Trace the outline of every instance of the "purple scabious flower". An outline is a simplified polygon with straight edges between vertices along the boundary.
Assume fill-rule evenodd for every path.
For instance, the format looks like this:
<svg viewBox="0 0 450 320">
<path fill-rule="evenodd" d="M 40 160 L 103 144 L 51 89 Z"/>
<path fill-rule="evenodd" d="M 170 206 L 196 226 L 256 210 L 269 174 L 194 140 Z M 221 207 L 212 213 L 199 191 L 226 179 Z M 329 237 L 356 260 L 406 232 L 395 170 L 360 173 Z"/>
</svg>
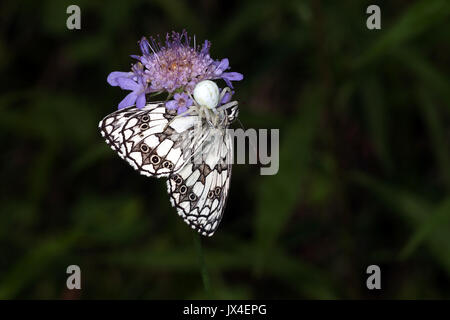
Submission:
<svg viewBox="0 0 450 320">
<path fill-rule="evenodd" d="M 196 45 L 195 36 L 191 47 L 192 40 L 184 30 L 180 33 L 174 32 L 167 34 L 164 44 L 151 37 L 149 42 L 145 37 L 138 42 L 142 52 L 141 56 L 135 55 L 131 56 L 139 61 L 132 66 L 131 72 L 112 72 L 108 77 L 108 83 L 113 86 L 118 86 L 123 89 L 132 91 L 122 101 L 118 106 L 121 108 L 135 104 L 138 108 L 142 108 L 146 101 L 145 95 L 154 92 L 168 92 L 170 97 L 174 91 L 191 93 L 198 82 L 205 80 L 223 79 L 229 88 L 233 88 L 232 81 L 239 81 L 243 79 L 243 75 L 236 72 L 229 72 L 229 59 L 216 60 L 212 59 L 209 54 L 210 42 L 206 40 L 201 47 Z M 171 106 L 173 104 L 165 104 Z"/>
<path fill-rule="evenodd" d="M 193 102 L 191 98 L 185 93 L 176 93 L 174 96 L 174 100 L 169 100 L 171 101 L 166 102 L 166 107 L 168 110 L 172 110 L 176 109 L 178 114 L 181 114 L 187 111 L 189 107 L 193 105 Z"/>
<path fill-rule="evenodd" d="M 145 106 L 146 100 L 145 94 L 148 92 L 148 85 L 145 80 L 143 76 L 143 69 L 142 64 L 139 63 L 132 66 L 132 72 L 113 72 L 108 75 L 107 81 L 110 85 L 114 86 L 118 86 L 125 90 L 131 90 L 132 92 L 127 95 L 118 105 L 118 109 L 120 109 L 131 106 L 136 104 L 136 107 L 140 109 Z"/>
</svg>

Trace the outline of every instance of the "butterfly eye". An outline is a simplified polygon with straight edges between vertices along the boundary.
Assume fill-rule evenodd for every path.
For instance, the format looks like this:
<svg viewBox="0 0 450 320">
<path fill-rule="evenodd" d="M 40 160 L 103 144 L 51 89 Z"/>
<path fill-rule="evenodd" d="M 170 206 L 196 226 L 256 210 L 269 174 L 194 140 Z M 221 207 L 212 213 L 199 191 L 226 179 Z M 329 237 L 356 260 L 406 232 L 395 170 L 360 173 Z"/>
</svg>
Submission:
<svg viewBox="0 0 450 320">
<path fill-rule="evenodd" d="M 145 115 L 141 117 L 141 121 L 146 122 L 148 122 L 150 119 L 148 115 Z"/>
<path fill-rule="evenodd" d="M 184 185 L 183 184 L 180 188 L 180 192 L 181 194 L 185 194 L 187 190 L 187 187 Z"/>
<path fill-rule="evenodd" d="M 211 199 L 214 197 L 214 190 L 213 192 L 212 190 L 208 192 L 208 198 Z"/>
<path fill-rule="evenodd" d="M 161 160 L 159 156 L 155 155 L 154 154 L 151 158 L 152 165 L 153 164 L 159 164 L 160 160 Z"/>
<path fill-rule="evenodd" d="M 140 125 L 140 129 L 143 130 L 147 130 L 149 127 L 150 126 L 146 123 L 144 123 Z"/>
<path fill-rule="evenodd" d="M 197 196 L 193 193 L 190 193 L 189 196 L 189 200 L 192 201 L 196 201 L 197 200 Z"/>
<path fill-rule="evenodd" d="M 214 192 L 216 196 L 220 195 L 221 191 L 221 188 L 220 187 L 216 187 L 214 191 Z"/>
<path fill-rule="evenodd" d="M 149 152 L 149 147 L 145 144 L 141 144 L 140 149 L 143 153 L 145 153 Z"/>
</svg>

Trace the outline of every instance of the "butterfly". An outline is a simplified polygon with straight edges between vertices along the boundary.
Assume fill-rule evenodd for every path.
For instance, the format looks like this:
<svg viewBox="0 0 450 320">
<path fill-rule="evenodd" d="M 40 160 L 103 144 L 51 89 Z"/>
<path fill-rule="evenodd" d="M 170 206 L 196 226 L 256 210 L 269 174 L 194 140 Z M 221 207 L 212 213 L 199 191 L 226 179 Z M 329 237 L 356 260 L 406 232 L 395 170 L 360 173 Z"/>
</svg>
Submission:
<svg viewBox="0 0 450 320">
<path fill-rule="evenodd" d="M 182 217 L 187 224 L 204 236 L 212 236 L 216 230 L 222 218 L 228 195 L 232 170 L 233 146 L 233 137 L 227 130 L 232 122 L 236 119 L 239 111 L 236 100 L 223 106 L 212 109 L 196 104 L 186 114 L 178 115 L 175 110 L 168 110 L 163 102 L 156 102 L 150 103 L 139 109 L 133 106 L 115 111 L 104 118 L 99 124 L 100 132 L 112 149 L 116 151 L 120 157 L 126 161 L 141 174 L 151 177 L 162 177 L 167 178 L 167 189 L 171 205 L 176 208 L 178 215 Z M 221 97 L 225 94 L 222 90 Z"/>
</svg>

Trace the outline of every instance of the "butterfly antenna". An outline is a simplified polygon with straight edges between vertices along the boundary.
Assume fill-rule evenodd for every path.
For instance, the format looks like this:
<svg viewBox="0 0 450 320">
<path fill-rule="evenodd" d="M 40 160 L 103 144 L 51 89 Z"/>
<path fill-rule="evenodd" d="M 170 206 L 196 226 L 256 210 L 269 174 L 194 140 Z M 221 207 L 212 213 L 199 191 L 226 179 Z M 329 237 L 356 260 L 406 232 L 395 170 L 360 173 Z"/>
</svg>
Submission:
<svg viewBox="0 0 450 320">
<path fill-rule="evenodd" d="M 239 123 L 242 129 L 245 131 L 245 129 L 241 121 L 239 121 L 241 120 L 236 117 L 236 119 Z"/>
</svg>

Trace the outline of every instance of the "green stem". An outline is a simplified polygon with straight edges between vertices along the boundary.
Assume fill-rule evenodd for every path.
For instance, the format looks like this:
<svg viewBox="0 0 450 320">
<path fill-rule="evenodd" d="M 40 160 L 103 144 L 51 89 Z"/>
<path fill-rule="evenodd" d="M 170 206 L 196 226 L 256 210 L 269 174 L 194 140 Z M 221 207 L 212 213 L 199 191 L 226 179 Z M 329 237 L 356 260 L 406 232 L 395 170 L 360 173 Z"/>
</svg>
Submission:
<svg viewBox="0 0 450 320">
<path fill-rule="evenodd" d="M 202 245 L 201 240 L 201 236 L 198 234 L 194 234 L 194 243 L 198 254 L 200 267 L 200 270 L 202 278 L 203 285 L 206 293 L 209 293 L 210 289 L 210 284 L 209 277 L 203 253 Z"/>
</svg>

